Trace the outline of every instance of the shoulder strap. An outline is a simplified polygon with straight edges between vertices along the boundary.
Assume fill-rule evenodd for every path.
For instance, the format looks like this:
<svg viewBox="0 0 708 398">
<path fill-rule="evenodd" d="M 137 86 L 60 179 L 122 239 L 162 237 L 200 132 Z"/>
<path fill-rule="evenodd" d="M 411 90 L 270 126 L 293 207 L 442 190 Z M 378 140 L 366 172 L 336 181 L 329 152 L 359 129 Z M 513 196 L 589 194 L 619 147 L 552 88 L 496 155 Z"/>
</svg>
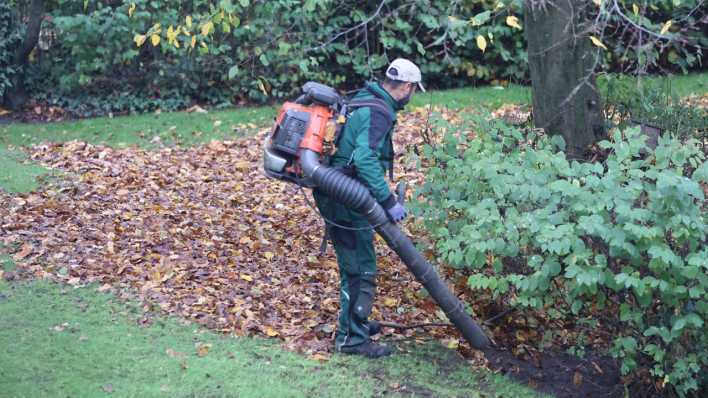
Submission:
<svg viewBox="0 0 708 398">
<path fill-rule="evenodd" d="M 389 107 L 385 101 L 376 97 L 371 99 L 363 99 L 353 100 L 348 103 L 348 110 L 353 110 L 368 107 L 376 109 L 381 111 L 391 119 L 393 119 Z"/>
<path fill-rule="evenodd" d="M 347 105 L 347 113 L 354 110 L 368 107 L 379 111 L 384 115 L 385 115 L 389 124 L 393 124 L 395 117 L 392 113 L 386 101 L 380 98 L 377 97 L 369 99 L 363 99 L 351 100 Z M 393 181 L 393 160 L 390 160 L 389 175 L 390 180 Z M 341 131 L 336 133 L 335 142 L 335 146 L 338 146 L 341 135 Z M 352 159 L 350 158 L 348 164 L 351 164 Z"/>
<path fill-rule="evenodd" d="M 392 113 L 386 101 L 380 98 L 379 94 L 367 87 L 363 89 L 357 90 L 357 93 L 365 90 L 371 93 L 375 97 L 368 99 L 355 99 L 351 98 L 344 102 L 343 106 L 345 107 L 343 113 L 348 120 L 350 112 L 360 109 L 368 107 L 379 111 L 386 116 L 389 123 L 393 123 L 395 117 Z M 344 127 L 342 124 L 338 124 L 333 143 L 335 147 L 338 147 Z"/>
</svg>

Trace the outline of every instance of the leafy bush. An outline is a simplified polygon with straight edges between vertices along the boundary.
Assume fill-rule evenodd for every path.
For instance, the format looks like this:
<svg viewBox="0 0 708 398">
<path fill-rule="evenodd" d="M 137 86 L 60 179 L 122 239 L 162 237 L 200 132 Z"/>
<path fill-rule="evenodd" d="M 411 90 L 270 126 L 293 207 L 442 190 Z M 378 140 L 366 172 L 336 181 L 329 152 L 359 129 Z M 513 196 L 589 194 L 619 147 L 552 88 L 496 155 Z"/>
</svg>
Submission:
<svg viewBox="0 0 708 398">
<path fill-rule="evenodd" d="M 57 32 L 53 47 L 41 58 L 47 62 L 33 66 L 34 92 L 44 92 L 43 99 L 75 109 L 79 114 L 91 114 L 105 110 L 116 111 L 115 98 L 134 98 L 121 109 L 149 110 L 153 107 L 179 107 L 190 101 L 212 104 L 267 101 L 292 96 L 306 80 L 320 80 L 350 88 L 358 85 L 397 56 L 404 55 L 420 63 L 427 81 L 439 86 L 461 85 L 476 79 L 522 79 L 526 73 L 522 31 L 503 25 L 473 26 L 468 19 L 495 5 L 484 1 L 466 8 L 442 0 L 418 0 L 399 5 L 388 4 L 378 12 L 382 18 L 362 25 L 377 9 L 378 3 L 345 2 L 341 4 L 326 2 L 278 0 L 265 2 L 237 1 L 215 1 L 171 2 L 164 0 L 139 0 L 131 2 L 90 2 L 86 8 L 79 2 L 63 0 L 52 12 L 52 23 L 46 27 Z M 494 39 L 496 44 L 484 52 L 470 45 L 478 33 Z M 337 34 L 358 24 L 363 26 L 344 35 Z"/>
<path fill-rule="evenodd" d="M 507 297 L 510 304 L 530 308 L 567 320 L 589 318 L 595 326 L 620 325 L 610 353 L 621 360 L 623 373 L 648 372 L 683 397 L 708 381 L 704 371 L 708 365 L 708 336 L 703 325 L 708 313 L 708 254 L 705 191 L 708 181 L 708 165 L 695 140 L 682 141 L 671 137 L 661 138 L 655 151 L 643 155 L 644 139 L 635 128 L 615 133 L 611 140 L 599 144 L 611 153 L 604 163 L 569 162 L 560 150 L 564 145 L 562 138 L 522 134 L 518 129 L 478 120 L 479 136 L 472 140 L 448 133 L 441 144 L 426 147 L 424 160 L 431 164 L 420 192 L 424 200 L 416 210 L 435 239 L 438 256 L 450 265 L 473 272 L 468 282 L 472 289 L 488 289 L 497 297 Z"/>
<path fill-rule="evenodd" d="M 46 27 L 56 32 L 56 40 L 32 71 L 35 92 L 43 92 L 56 103 L 66 102 L 71 107 L 74 101 L 60 98 L 69 97 L 83 102 L 94 97 L 100 104 L 90 108 L 98 110 L 112 106 L 102 104 L 116 97 L 151 98 L 159 106 L 165 106 L 163 99 L 178 98 L 177 105 L 185 99 L 211 104 L 267 101 L 292 96 L 306 80 L 322 80 L 347 89 L 357 86 L 397 56 L 405 56 L 420 64 L 429 84 L 439 87 L 461 86 L 476 81 L 524 79 L 527 73 L 523 31 L 504 23 L 507 17 L 522 12 L 518 1 L 500 10 L 494 1 L 451 2 L 446 0 L 415 0 L 403 2 L 387 2 L 379 9 L 380 2 L 278 1 L 258 2 L 243 0 L 172 2 L 164 0 L 139 0 L 128 2 L 101 1 L 81 2 L 59 0 L 51 10 L 52 24 Z M 482 37 L 487 44 L 483 52 L 477 44 Z"/>
</svg>

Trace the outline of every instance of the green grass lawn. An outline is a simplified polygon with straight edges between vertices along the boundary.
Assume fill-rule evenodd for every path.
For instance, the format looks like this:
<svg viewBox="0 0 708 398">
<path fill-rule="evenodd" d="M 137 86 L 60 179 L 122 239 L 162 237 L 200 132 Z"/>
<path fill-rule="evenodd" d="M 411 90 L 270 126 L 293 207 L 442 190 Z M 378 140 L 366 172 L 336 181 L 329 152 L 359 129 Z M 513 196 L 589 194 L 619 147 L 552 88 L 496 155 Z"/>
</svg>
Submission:
<svg viewBox="0 0 708 398">
<path fill-rule="evenodd" d="M 675 96 L 681 97 L 693 94 L 703 94 L 708 92 L 708 73 L 692 73 L 694 74 L 682 75 L 652 76 L 644 78 L 643 82 L 658 86 L 665 89 Z M 599 90 L 606 96 L 608 88 L 607 79 L 602 76 L 598 79 Z M 619 76 L 619 80 L 624 82 L 628 81 L 637 84 L 637 80 L 629 76 Z"/>
<path fill-rule="evenodd" d="M 206 113 L 171 112 L 111 117 L 102 117 L 53 123 L 14 123 L 0 127 L 0 146 L 25 146 L 47 141 L 56 141 L 80 140 L 97 144 L 103 144 L 119 147 L 135 144 L 144 147 L 155 147 L 162 143 L 166 144 L 177 143 L 184 145 L 190 145 L 215 139 L 225 139 L 241 137 L 250 133 L 255 129 L 269 124 L 276 112 L 275 107 L 261 107 L 259 108 L 237 108 L 226 110 L 210 111 Z"/>
<path fill-rule="evenodd" d="M 6 147 L 0 146 L 0 188 L 12 193 L 33 191 L 39 188 L 38 177 L 43 176 L 50 173 L 50 170 L 38 165 L 26 162 L 26 156 L 22 152 L 15 150 L 11 150 Z"/>
<path fill-rule="evenodd" d="M 257 128 L 261 128 L 269 125 L 276 113 L 276 107 L 248 107 L 223 110 L 212 110 L 207 113 L 170 112 L 114 117 L 105 117 L 45 124 L 41 123 L 0 125 L 0 148 L 25 146 L 47 141 L 64 141 L 76 139 L 92 143 L 108 145 L 118 147 L 136 144 L 143 147 L 156 147 L 161 144 L 172 144 L 191 145 L 216 139 L 238 138 L 251 133 Z M 416 107 L 430 103 L 455 109 L 470 107 L 496 108 L 505 103 L 531 104 L 531 92 L 529 87 L 512 84 L 503 88 L 488 86 L 419 93 L 412 99 L 411 106 Z M 672 92 L 681 97 L 693 93 L 701 94 L 708 91 L 708 73 L 675 76 L 646 78 L 650 81 L 668 82 Z M 599 78 L 601 91 L 607 91 L 604 79 Z"/>
<path fill-rule="evenodd" d="M 75 289 L 47 281 L 0 283 L 0 397 L 293 397 L 395 396 L 536 397 L 536 393 L 496 374 L 475 371 L 455 353 L 436 344 L 399 343 L 395 345 L 397 355 L 377 361 L 365 360 L 350 356 L 336 355 L 326 362 L 321 362 L 281 349 L 271 340 L 235 337 L 216 334 L 182 320 L 165 317 L 156 318 L 150 326 L 137 326 L 143 310 L 137 304 L 116 299 L 113 295 L 97 292 L 96 286 Z M 205 344 L 210 348 L 200 357 L 198 348 Z"/>
</svg>

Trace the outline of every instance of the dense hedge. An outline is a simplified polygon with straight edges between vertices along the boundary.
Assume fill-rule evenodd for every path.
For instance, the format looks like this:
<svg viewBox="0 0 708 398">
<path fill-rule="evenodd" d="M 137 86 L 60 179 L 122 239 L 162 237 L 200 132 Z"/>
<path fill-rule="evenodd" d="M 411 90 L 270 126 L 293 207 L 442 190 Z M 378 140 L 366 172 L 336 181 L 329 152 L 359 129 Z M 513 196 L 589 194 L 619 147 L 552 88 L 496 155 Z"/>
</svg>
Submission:
<svg viewBox="0 0 708 398">
<path fill-rule="evenodd" d="M 507 17 L 514 16 L 522 20 L 520 1 L 472 0 L 339 1 L 327 0 L 216 1 L 196 0 L 175 2 L 166 0 L 102 1 L 80 1 L 58 0 L 49 3 L 44 32 L 45 51 L 38 51 L 27 74 L 28 82 L 40 99 L 56 102 L 81 114 L 103 113 L 113 111 L 180 108 L 190 103 L 230 104 L 242 101 L 265 102 L 292 95 L 303 81 L 313 79 L 348 88 L 370 78 L 396 56 L 406 56 L 421 65 L 427 84 L 440 88 L 464 85 L 479 81 L 508 80 L 523 81 L 528 75 L 523 31 L 508 24 Z M 688 13 L 695 0 L 682 1 L 654 1 L 656 9 L 647 14 L 654 23 Z M 698 53 L 690 50 L 690 58 L 678 48 L 670 54 L 675 65 L 690 67 L 699 63 Z M 617 42 L 617 57 L 608 56 L 609 64 L 622 68 L 634 55 Z M 479 48 L 480 37 L 485 39 L 485 51 Z M 656 49 L 648 48 L 643 53 L 653 53 Z M 625 40 L 615 33 L 617 40 Z"/>
<path fill-rule="evenodd" d="M 222 8 L 211 8 L 212 1 L 171 2 L 164 0 L 140 0 L 115 6 L 116 2 L 89 2 L 90 7 L 84 12 L 81 2 L 64 1 L 52 12 L 51 27 L 57 36 L 30 73 L 30 81 L 36 93 L 43 93 L 44 98 L 75 106 L 84 113 L 181 107 L 193 101 L 214 104 L 267 101 L 292 95 L 303 81 L 314 79 L 345 87 L 352 87 L 369 78 L 396 56 L 404 55 L 421 64 L 428 83 L 440 87 L 464 84 L 478 78 L 522 79 L 526 71 L 522 32 L 505 25 L 493 25 L 472 29 L 466 19 L 485 9 L 492 2 L 480 2 L 463 10 L 447 1 L 427 0 L 388 3 L 377 13 L 378 1 L 365 2 L 299 1 L 285 0 L 261 2 L 237 1 L 219 3 Z M 495 38 L 495 44 L 484 53 L 469 45 L 477 31 Z M 157 32 L 162 41 L 155 47 L 149 39 L 138 48 L 134 35 Z M 179 48 L 167 40 L 167 29 L 184 28 L 177 40 Z M 345 34 L 337 35 L 373 16 L 378 15 L 370 23 Z M 195 39 L 195 48 L 186 34 L 188 15 L 191 23 L 190 33 Z M 206 22 L 212 22 L 212 29 L 204 36 L 202 29 Z"/>
<path fill-rule="evenodd" d="M 469 287 L 490 292 L 508 305 L 535 309 L 548 318 L 615 333 L 611 353 L 622 361 L 622 372 L 650 374 L 660 386 L 673 389 L 682 397 L 708 383 L 708 336 L 705 332 L 705 321 L 708 317 L 708 257 L 705 187 L 708 182 L 708 164 L 696 141 L 662 137 L 655 152 L 647 152 L 637 130 L 617 131 L 610 140 L 599 143 L 609 154 L 603 163 L 569 162 L 562 150 L 563 138 L 525 135 L 517 129 L 480 120 L 473 128 L 478 134 L 473 141 L 449 133 L 441 144 L 426 149 L 425 159 L 430 165 L 420 194 L 425 198 L 417 210 L 436 242 L 437 255 L 447 263 L 471 273 Z"/>
<path fill-rule="evenodd" d="M 10 89 L 11 85 L 10 80 L 12 75 L 16 72 L 16 68 L 12 65 L 11 61 L 14 56 L 14 48 L 20 44 L 22 31 L 17 27 L 16 19 L 13 8 L 8 4 L 4 3 L 0 5 L 0 98 L 1 100 L 6 90 Z"/>
</svg>

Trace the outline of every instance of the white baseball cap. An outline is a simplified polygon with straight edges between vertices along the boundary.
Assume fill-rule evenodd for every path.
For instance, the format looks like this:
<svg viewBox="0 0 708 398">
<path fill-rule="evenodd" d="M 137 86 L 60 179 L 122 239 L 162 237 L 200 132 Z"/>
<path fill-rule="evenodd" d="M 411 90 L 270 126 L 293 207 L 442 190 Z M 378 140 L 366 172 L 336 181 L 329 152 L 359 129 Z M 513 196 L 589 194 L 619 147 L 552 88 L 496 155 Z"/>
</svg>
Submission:
<svg viewBox="0 0 708 398">
<path fill-rule="evenodd" d="M 417 83 L 421 91 L 426 92 L 421 82 L 422 79 L 420 69 L 412 62 L 403 58 L 398 58 L 391 63 L 387 69 L 386 73 L 386 77 L 392 80 L 414 83 Z"/>
</svg>

